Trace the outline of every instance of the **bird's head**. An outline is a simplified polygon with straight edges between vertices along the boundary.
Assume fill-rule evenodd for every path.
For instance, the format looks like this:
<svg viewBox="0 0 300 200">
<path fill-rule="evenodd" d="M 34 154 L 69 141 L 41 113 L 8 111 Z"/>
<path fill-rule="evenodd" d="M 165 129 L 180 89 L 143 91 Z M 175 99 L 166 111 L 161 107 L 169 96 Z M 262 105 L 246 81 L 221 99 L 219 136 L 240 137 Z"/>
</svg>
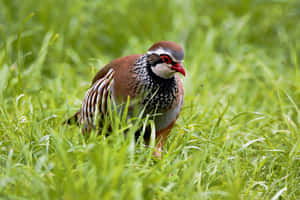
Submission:
<svg viewBox="0 0 300 200">
<path fill-rule="evenodd" d="M 175 42 L 165 41 L 160 41 L 151 46 L 147 52 L 148 57 L 148 61 L 150 64 L 152 72 L 158 76 L 162 78 L 168 79 L 173 77 L 176 72 L 178 72 L 185 76 L 185 70 L 182 65 L 182 64 L 184 57 L 184 52 L 182 47 L 176 43 Z"/>
</svg>

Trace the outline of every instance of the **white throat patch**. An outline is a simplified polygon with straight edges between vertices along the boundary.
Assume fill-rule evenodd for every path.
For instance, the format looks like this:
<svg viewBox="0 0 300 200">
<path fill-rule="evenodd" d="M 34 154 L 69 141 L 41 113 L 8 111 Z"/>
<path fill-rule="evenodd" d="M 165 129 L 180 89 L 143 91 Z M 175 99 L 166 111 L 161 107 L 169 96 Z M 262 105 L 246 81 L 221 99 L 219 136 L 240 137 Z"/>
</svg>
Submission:
<svg viewBox="0 0 300 200">
<path fill-rule="evenodd" d="M 173 77 L 176 72 L 176 71 L 170 68 L 172 66 L 165 63 L 160 63 L 156 65 L 151 67 L 151 68 L 153 72 L 153 73 L 162 78 L 168 79 Z"/>
</svg>

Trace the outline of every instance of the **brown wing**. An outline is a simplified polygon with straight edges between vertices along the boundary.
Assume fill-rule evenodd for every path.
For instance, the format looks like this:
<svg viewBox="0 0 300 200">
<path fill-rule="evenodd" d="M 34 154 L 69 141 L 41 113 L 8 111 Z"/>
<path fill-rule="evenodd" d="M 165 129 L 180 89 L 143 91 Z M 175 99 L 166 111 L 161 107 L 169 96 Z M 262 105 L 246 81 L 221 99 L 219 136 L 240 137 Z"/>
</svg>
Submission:
<svg viewBox="0 0 300 200">
<path fill-rule="evenodd" d="M 89 116 L 88 111 L 95 109 L 95 107 L 91 107 L 92 103 L 90 102 L 97 100 L 94 86 L 96 86 L 98 82 L 100 88 L 100 82 L 104 80 L 102 79 L 108 75 L 111 70 L 113 70 L 114 92 L 115 98 L 122 100 L 127 100 L 127 96 L 134 98 L 135 94 L 132 93 L 132 85 L 134 85 L 135 77 L 131 74 L 132 68 L 135 63 L 137 58 L 142 55 L 132 55 L 113 60 L 112 62 L 108 64 L 97 73 L 93 79 L 92 83 L 90 88 L 86 94 L 81 110 L 75 113 L 72 117 L 62 123 L 65 124 L 71 124 L 75 122 L 78 124 L 80 124 L 85 121 L 90 122 L 93 116 Z M 104 91 L 108 91 L 107 87 Z M 85 110 L 82 109 L 84 105 Z M 109 83 L 111 83 L 111 79 Z M 93 97 L 94 94 L 94 99 Z"/>
<path fill-rule="evenodd" d="M 112 69 L 113 69 L 113 65 L 114 64 L 111 63 L 107 64 L 104 68 L 100 69 L 96 75 L 94 77 L 92 81 L 91 88 L 96 81 L 97 83 L 97 81 L 105 76 L 106 76 L 106 75 L 108 72 L 109 71 Z"/>
</svg>

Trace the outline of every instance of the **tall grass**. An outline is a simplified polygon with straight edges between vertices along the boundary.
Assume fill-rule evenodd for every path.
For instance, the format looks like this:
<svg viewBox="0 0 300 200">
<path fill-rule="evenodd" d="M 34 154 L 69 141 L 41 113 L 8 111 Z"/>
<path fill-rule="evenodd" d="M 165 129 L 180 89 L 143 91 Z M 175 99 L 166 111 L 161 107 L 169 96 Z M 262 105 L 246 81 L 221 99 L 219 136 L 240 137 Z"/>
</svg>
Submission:
<svg viewBox="0 0 300 200">
<path fill-rule="evenodd" d="M 300 76 L 299 72 L 300 34 L 300 5 L 298 1 L 279 0 L 207 1 L 139 1 L 77 0 L 67 1 L 51 0 L 35 1 L 1 0 L 0 5 L 0 198 L 5 199 L 284 199 L 300 199 L 300 112 Z M 180 117 L 165 146 L 162 161 L 152 157 L 153 147 L 146 148 L 141 144 L 134 145 L 133 137 L 125 137 L 123 133 L 128 126 L 136 127 L 116 119 L 111 137 L 97 136 L 93 132 L 90 137 L 83 136 L 78 127 L 61 127 L 61 122 L 77 110 L 94 74 L 109 61 L 120 56 L 145 52 L 150 45 L 158 40 L 169 40 L 178 42 L 185 47 L 185 66 L 188 72 L 184 81 L 185 93 L 184 106 Z"/>
</svg>

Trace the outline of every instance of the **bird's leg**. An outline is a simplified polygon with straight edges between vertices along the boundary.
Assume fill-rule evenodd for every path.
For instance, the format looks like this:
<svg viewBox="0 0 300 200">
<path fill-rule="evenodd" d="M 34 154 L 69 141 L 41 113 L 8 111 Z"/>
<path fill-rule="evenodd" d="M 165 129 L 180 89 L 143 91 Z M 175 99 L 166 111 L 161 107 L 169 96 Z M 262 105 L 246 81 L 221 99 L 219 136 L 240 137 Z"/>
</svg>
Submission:
<svg viewBox="0 0 300 200">
<path fill-rule="evenodd" d="M 164 140 L 166 139 L 161 139 L 158 143 L 155 150 L 154 149 L 153 155 L 159 159 L 160 161 L 162 156 L 161 154 L 163 146 Z"/>
<path fill-rule="evenodd" d="M 166 139 L 169 134 L 171 130 L 172 129 L 167 128 L 157 133 L 157 135 L 156 139 L 157 145 L 155 151 L 154 150 L 153 155 L 157 157 L 159 159 L 161 159 L 161 154 L 164 142 L 166 141 Z"/>
</svg>

